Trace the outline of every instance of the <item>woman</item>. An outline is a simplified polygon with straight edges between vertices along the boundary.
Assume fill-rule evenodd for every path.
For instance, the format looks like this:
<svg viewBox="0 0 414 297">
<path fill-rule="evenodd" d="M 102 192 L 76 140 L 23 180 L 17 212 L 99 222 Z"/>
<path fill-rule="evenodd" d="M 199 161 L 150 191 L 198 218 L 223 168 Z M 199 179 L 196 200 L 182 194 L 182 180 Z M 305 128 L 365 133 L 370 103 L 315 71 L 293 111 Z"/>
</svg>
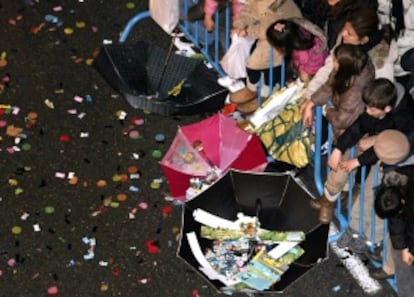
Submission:
<svg viewBox="0 0 414 297">
<path fill-rule="evenodd" d="M 323 6 L 327 7 L 322 10 L 326 12 L 326 21 L 325 25 L 326 29 L 326 34 L 328 38 L 328 47 L 331 49 L 336 45 L 338 37 L 346 21 L 346 19 L 349 15 L 357 13 L 362 9 L 370 9 L 377 10 L 378 4 L 377 0 L 367 0 L 363 1 L 359 0 L 321 0 Z"/>
<path fill-rule="evenodd" d="M 345 24 L 342 30 L 340 43 L 358 45 L 367 52 L 374 66 L 376 78 L 383 77 L 388 79 L 394 82 L 394 63 L 398 57 L 398 51 L 395 37 L 392 30 L 389 26 L 379 29 L 379 23 L 376 11 L 371 9 L 365 9 L 347 16 Z M 311 98 L 312 94 L 322 85 L 326 82 L 333 67 L 332 54 L 325 61 L 324 66 L 320 68 L 310 82 L 304 96 L 305 99 L 301 107 L 301 112 L 304 126 L 308 127 L 312 126 L 314 117 L 313 109 L 315 105 Z"/>
</svg>

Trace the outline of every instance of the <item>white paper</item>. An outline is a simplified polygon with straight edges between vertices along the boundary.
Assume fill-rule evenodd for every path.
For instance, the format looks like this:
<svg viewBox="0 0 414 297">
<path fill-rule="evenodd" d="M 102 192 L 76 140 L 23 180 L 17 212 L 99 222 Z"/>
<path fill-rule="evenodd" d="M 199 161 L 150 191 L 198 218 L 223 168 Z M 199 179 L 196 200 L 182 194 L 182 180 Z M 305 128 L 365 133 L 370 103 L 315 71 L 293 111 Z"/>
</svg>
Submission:
<svg viewBox="0 0 414 297">
<path fill-rule="evenodd" d="M 291 249 L 297 245 L 298 245 L 299 242 L 283 242 L 281 243 L 270 251 L 268 253 L 269 256 L 275 259 L 277 259 L 284 255 Z"/>
<path fill-rule="evenodd" d="M 194 220 L 200 223 L 209 227 L 226 229 L 239 230 L 240 228 L 239 224 L 233 221 L 227 220 L 212 214 L 208 212 L 201 209 L 194 209 L 193 214 Z"/>
<path fill-rule="evenodd" d="M 249 120 L 254 126 L 257 129 L 263 125 L 264 123 L 269 121 L 275 118 L 282 110 L 285 106 L 296 94 L 298 90 L 298 85 L 293 85 L 282 92 L 276 96 L 272 95 L 264 105 L 256 110 Z"/>
<path fill-rule="evenodd" d="M 188 243 L 189 243 L 190 248 L 195 258 L 200 265 L 199 270 L 202 271 L 205 276 L 212 280 L 218 280 L 220 281 L 227 286 L 232 286 L 235 282 L 228 279 L 223 275 L 219 274 L 218 272 L 213 269 L 206 259 L 201 249 L 196 235 L 195 232 L 191 232 L 186 234 Z"/>
</svg>

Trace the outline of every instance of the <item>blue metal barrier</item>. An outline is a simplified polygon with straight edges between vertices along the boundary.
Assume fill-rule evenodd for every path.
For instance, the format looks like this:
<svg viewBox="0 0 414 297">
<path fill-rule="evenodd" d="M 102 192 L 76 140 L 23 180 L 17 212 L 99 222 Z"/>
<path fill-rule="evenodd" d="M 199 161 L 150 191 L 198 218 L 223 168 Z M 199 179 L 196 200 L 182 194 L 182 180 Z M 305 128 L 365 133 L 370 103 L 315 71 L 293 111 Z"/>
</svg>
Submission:
<svg viewBox="0 0 414 297">
<path fill-rule="evenodd" d="M 225 34 L 224 43 L 220 44 L 221 32 L 222 28 L 218 11 L 214 16 L 215 24 L 215 28 L 212 34 L 204 30 L 199 29 L 202 24 L 202 20 L 191 23 L 183 17 L 178 24 L 179 30 L 196 46 L 198 47 L 205 58 L 212 66 L 216 71 L 220 77 L 227 76 L 220 65 L 220 50 L 225 52 L 229 48 L 230 40 L 230 9 L 229 5 L 224 9 L 225 18 L 224 23 L 224 30 Z M 371 214 L 369 218 L 364 218 L 365 198 L 365 179 L 367 174 L 365 166 L 361 170 L 361 176 L 359 196 L 357 203 L 359 204 L 358 233 L 362 234 L 367 232 L 364 227 L 364 221 L 369 219 L 371 224 L 370 230 L 367 235 L 370 242 L 375 243 L 382 242 L 382 263 L 374 262 L 372 264 L 377 267 L 381 267 L 386 261 L 387 249 L 387 238 L 388 234 L 387 225 L 387 221 L 384 222 L 384 228 L 382 238 L 376 238 L 375 211 L 373 205 L 370 205 L 371 210 Z M 329 172 L 329 168 L 322 160 L 322 111 L 321 107 L 316 107 L 315 120 L 315 139 L 314 168 L 314 180 L 316 188 L 320 195 L 323 195 L 324 184 L 322 172 Z M 335 242 L 350 225 L 353 218 L 351 215 L 355 174 L 350 174 L 349 181 L 347 208 L 345 215 L 341 209 L 341 202 L 338 198 L 335 215 L 339 222 L 338 233 L 330 235 L 329 242 Z M 121 43 L 125 42 L 132 29 L 137 23 L 146 18 L 150 17 L 150 13 L 147 10 L 138 14 L 129 21 L 123 31 L 119 40 Z M 182 0 L 180 7 L 181 16 L 187 15 L 189 9 L 190 3 L 194 4 L 198 3 L 198 0 Z M 271 54 L 269 69 L 270 86 L 273 86 L 273 52 L 270 48 Z M 379 185 L 379 172 L 378 165 L 370 169 L 374 171 L 374 186 Z M 285 68 L 284 61 L 282 61 L 280 86 L 284 86 L 285 82 Z M 329 127 L 328 139 L 329 143 L 328 152 L 328 156 L 330 155 L 332 142 L 332 127 Z M 390 285 L 396 292 L 396 283 L 395 279 L 387 279 Z M 260 94 L 262 81 L 258 86 L 258 94 Z M 258 96 L 259 104 L 261 104 L 260 96 Z M 272 93 L 272 87 L 269 92 Z"/>
</svg>

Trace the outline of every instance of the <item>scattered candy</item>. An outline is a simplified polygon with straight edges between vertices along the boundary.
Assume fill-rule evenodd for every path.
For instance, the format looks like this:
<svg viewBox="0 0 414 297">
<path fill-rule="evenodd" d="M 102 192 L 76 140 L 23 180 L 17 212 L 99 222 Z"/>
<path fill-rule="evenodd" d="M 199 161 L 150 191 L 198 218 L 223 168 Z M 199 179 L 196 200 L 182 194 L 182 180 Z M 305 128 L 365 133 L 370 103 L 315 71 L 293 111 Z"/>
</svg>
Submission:
<svg viewBox="0 0 414 297">
<path fill-rule="evenodd" d="M 66 35 L 70 35 L 73 34 L 74 30 L 71 28 L 66 28 L 65 27 L 64 32 Z"/>
<path fill-rule="evenodd" d="M 57 286 L 52 286 L 47 289 L 47 293 L 50 295 L 57 295 L 59 291 Z"/>
<path fill-rule="evenodd" d="M 162 157 L 162 152 L 158 150 L 153 150 L 152 155 L 153 158 L 158 159 Z"/>
<path fill-rule="evenodd" d="M 131 9 L 131 10 L 135 8 L 135 4 L 132 2 L 128 2 L 127 4 L 126 2 L 126 7 L 127 9 Z"/>
<path fill-rule="evenodd" d="M 155 137 L 156 142 L 159 143 L 164 143 L 165 139 L 165 138 L 164 134 L 159 133 L 159 135 L 158 133 Z"/>
<path fill-rule="evenodd" d="M 133 130 L 129 132 L 129 137 L 132 139 L 138 139 L 140 135 L 138 131 L 137 130 Z"/>
<path fill-rule="evenodd" d="M 46 206 L 44 209 L 45 213 L 48 214 L 53 214 L 55 212 L 55 208 L 52 206 Z"/>
<path fill-rule="evenodd" d="M 154 254 L 158 253 L 160 248 L 159 247 L 157 242 L 153 240 L 149 240 L 146 242 L 146 246 L 148 250 L 148 251 L 150 254 Z"/>
<path fill-rule="evenodd" d="M 118 195 L 117 193 L 117 200 L 121 202 L 128 200 L 127 199 L 127 195 L 123 193 L 119 193 Z"/>
<path fill-rule="evenodd" d="M 60 142 L 69 142 L 70 140 L 70 136 L 67 134 L 61 134 L 59 138 Z"/>
<path fill-rule="evenodd" d="M 13 234 L 17 235 L 21 234 L 22 230 L 23 229 L 19 226 L 13 226 L 11 230 Z"/>
<path fill-rule="evenodd" d="M 104 292 L 108 291 L 109 287 L 110 286 L 106 283 L 101 283 L 100 287 L 100 291 L 103 292 Z"/>
</svg>

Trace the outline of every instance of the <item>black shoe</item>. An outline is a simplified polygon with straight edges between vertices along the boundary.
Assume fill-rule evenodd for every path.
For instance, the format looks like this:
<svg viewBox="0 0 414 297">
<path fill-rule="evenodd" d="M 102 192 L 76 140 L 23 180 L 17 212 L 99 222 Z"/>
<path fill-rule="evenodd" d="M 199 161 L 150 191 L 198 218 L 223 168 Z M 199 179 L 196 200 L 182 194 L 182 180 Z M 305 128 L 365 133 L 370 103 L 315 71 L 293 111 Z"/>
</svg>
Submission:
<svg viewBox="0 0 414 297">
<path fill-rule="evenodd" d="M 394 274 L 388 274 L 381 268 L 376 268 L 370 271 L 370 276 L 373 278 L 377 280 L 385 280 L 389 278 L 393 278 L 394 276 Z"/>
<path fill-rule="evenodd" d="M 373 250 L 375 251 L 369 251 L 365 253 L 364 254 L 367 259 L 371 261 L 377 262 L 381 262 L 382 260 L 382 248 L 378 247 Z"/>
</svg>

